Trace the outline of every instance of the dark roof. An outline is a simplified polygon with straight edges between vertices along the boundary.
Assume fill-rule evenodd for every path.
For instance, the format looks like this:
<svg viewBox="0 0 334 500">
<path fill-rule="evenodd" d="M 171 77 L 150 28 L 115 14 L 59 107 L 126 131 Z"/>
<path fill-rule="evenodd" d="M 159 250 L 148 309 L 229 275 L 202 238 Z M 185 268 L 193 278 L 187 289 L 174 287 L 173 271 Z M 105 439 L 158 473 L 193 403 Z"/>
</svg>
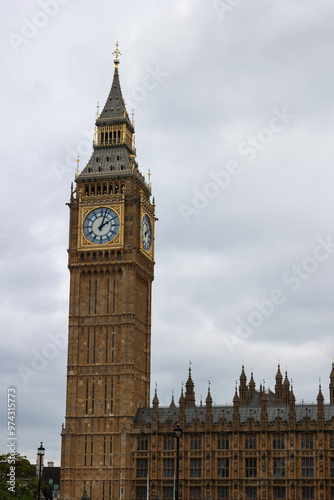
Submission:
<svg viewBox="0 0 334 500">
<path fill-rule="evenodd" d="M 134 160 L 131 159 L 131 155 L 127 148 L 121 145 L 118 147 L 107 147 L 94 149 L 91 157 L 86 166 L 77 178 L 83 178 L 87 173 L 91 178 L 92 173 L 105 176 L 106 173 L 111 176 L 119 175 L 120 172 L 126 171 L 131 172 L 132 170 L 131 166 L 135 164 Z"/>
<path fill-rule="evenodd" d="M 130 120 L 127 112 L 122 94 L 121 89 L 118 71 L 118 64 L 116 64 L 114 74 L 112 85 L 107 99 L 103 109 L 101 113 L 96 122 L 97 125 L 101 125 L 109 122 L 118 123 L 122 123 L 127 122 L 127 123 L 133 132 L 133 126 Z"/>
<path fill-rule="evenodd" d="M 59 466 L 55 466 L 49 467 L 47 466 L 43 468 L 42 477 L 42 481 L 44 481 L 49 484 L 49 479 L 53 479 L 53 484 L 60 484 L 60 468 Z"/>
<path fill-rule="evenodd" d="M 318 408 L 315 403 L 307 404 L 308 403 L 295 404 L 296 421 L 301 422 L 306 416 L 312 421 L 317 421 L 317 414 Z M 289 405 L 279 404 L 268 404 L 267 409 L 268 421 L 272 422 L 279 416 L 283 422 L 288 422 L 289 418 Z M 261 408 L 258 404 L 250 404 L 248 405 L 240 405 L 239 412 L 241 423 L 245 423 L 251 416 L 255 422 L 260 422 Z M 228 423 L 231 423 L 233 418 L 233 405 L 228 405 L 224 406 L 213 406 L 212 411 L 213 423 L 216 424 L 224 417 Z M 186 424 L 191 424 L 196 417 L 202 425 L 205 422 L 206 410 L 205 406 L 185 407 Z M 175 425 L 179 418 L 179 407 L 172 408 L 170 407 L 159 407 L 158 411 L 159 417 L 159 424 L 164 425 L 170 418 Z M 139 408 L 134 418 L 134 425 L 138 426 L 142 423 L 151 426 L 153 413 L 153 408 Z M 334 416 L 334 405 L 328 404 L 324 404 L 324 411 L 325 421 L 330 421 Z"/>
</svg>

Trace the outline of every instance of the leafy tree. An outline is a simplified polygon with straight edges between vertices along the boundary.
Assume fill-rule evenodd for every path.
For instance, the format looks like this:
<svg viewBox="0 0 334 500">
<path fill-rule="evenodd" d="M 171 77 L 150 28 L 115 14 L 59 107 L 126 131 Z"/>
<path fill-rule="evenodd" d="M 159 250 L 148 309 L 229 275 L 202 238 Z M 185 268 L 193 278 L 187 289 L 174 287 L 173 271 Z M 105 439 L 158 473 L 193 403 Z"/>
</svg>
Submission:
<svg viewBox="0 0 334 500">
<path fill-rule="evenodd" d="M 34 466 L 32 466 L 25 456 L 21 456 L 19 453 L 15 453 L 15 456 L 8 454 L 4 454 L 0 455 L 0 496 L 1 500 L 10 500 L 14 499 L 27 500 L 35 500 L 37 496 L 38 485 L 38 481 L 36 477 L 36 470 Z M 15 471 L 15 487 L 10 482 L 10 473 Z"/>
</svg>

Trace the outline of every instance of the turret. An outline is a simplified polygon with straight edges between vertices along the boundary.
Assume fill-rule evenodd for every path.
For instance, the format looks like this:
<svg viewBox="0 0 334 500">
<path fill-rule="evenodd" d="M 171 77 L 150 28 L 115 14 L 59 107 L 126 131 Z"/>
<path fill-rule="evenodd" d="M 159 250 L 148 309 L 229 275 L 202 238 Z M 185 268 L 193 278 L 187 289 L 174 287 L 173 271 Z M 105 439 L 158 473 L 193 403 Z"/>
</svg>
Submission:
<svg viewBox="0 0 334 500">
<path fill-rule="evenodd" d="M 321 384 L 319 380 L 319 389 L 317 397 L 317 422 L 318 426 L 323 424 L 324 422 L 324 399 L 321 388 Z"/>
<path fill-rule="evenodd" d="M 278 364 L 278 367 L 276 375 L 275 392 L 275 403 L 278 404 L 282 404 L 283 402 L 283 378 L 280 369 L 280 364 Z"/>
<path fill-rule="evenodd" d="M 213 403 L 210 391 L 210 384 L 209 382 L 208 389 L 208 393 L 206 399 L 206 413 L 205 420 L 207 424 L 213 423 L 212 422 L 212 403 Z"/>
<path fill-rule="evenodd" d="M 247 378 L 244 371 L 244 365 L 242 365 L 242 369 L 240 377 L 239 391 L 240 401 L 241 404 L 246 404 L 247 400 L 247 394 L 248 390 L 247 385 Z"/>
<path fill-rule="evenodd" d="M 194 383 L 191 376 L 191 364 L 189 367 L 189 374 L 188 379 L 186 383 L 185 403 L 187 407 L 191 406 L 195 406 L 195 400 Z"/>
<path fill-rule="evenodd" d="M 332 369 L 330 375 L 329 394 L 330 392 L 330 404 L 334 404 L 334 361 L 332 364 Z"/>
<path fill-rule="evenodd" d="M 283 403 L 285 404 L 289 404 L 290 387 L 290 383 L 288 379 L 287 373 L 287 369 L 285 372 L 285 377 L 283 385 Z"/>
</svg>

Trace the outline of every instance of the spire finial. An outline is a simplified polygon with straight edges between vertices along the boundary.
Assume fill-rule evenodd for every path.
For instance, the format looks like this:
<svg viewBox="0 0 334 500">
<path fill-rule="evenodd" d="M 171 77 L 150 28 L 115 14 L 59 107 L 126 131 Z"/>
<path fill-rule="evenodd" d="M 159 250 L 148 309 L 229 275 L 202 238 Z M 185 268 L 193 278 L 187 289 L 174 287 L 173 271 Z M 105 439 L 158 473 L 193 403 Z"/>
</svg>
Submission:
<svg viewBox="0 0 334 500">
<path fill-rule="evenodd" d="M 76 161 L 77 165 L 76 170 L 76 177 L 79 173 L 79 167 L 80 161 L 80 157 L 78 154 Z"/>
<path fill-rule="evenodd" d="M 118 48 L 118 40 L 116 43 L 116 48 L 114 52 L 113 51 L 113 55 L 115 55 L 115 57 L 114 62 L 116 67 L 118 66 L 119 62 L 119 55 L 122 55 Z"/>
</svg>

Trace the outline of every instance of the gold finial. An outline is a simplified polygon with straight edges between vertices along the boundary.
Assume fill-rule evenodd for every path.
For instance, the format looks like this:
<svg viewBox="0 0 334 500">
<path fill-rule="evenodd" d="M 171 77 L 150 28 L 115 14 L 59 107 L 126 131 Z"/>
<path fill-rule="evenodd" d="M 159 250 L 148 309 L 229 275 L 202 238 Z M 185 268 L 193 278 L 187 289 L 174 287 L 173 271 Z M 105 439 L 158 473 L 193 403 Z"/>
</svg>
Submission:
<svg viewBox="0 0 334 500">
<path fill-rule="evenodd" d="M 135 123 L 134 120 L 134 109 L 132 109 L 132 123 L 133 127 Z"/>
<path fill-rule="evenodd" d="M 148 175 L 148 183 L 150 187 L 151 185 L 151 175 L 150 168 L 147 175 Z"/>
<path fill-rule="evenodd" d="M 79 170 L 80 158 L 78 154 L 76 161 L 77 165 L 76 170 L 76 177 L 79 173 Z"/>
<path fill-rule="evenodd" d="M 114 52 L 113 51 L 113 55 L 115 55 L 115 57 L 114 61 L 116 68 L 119 63 L 119 58 L 118 60 L 119 55 L 122 55 L 118 48 L 118 40 L 116 43 L 116 48 Z"/>
<path fill-rule="evenodd" d="M 96 118 L 98 118 L 99 114 L 99 110 L 100 106 L 99 105 L 99 100 L 97 103 L 97 107 Z"/>
</svg>

